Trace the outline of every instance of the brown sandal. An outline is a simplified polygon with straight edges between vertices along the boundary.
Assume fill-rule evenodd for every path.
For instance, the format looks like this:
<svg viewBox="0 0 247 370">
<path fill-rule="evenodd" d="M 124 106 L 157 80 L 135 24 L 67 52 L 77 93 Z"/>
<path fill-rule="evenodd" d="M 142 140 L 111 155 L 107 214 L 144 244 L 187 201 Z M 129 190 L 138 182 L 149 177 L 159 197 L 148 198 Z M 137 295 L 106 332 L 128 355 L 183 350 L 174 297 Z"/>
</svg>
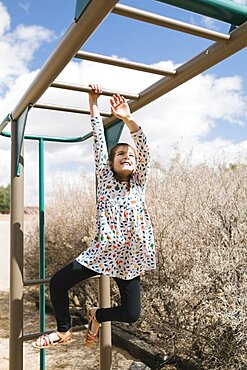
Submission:
<svg viewBox="0 0 247 370">
<path fill-rule="evenodd" d="M 56 331 L 49 334 L 44 334 L 37 338 L 35 342 L 32 343 L 32 346 L 37 349 L 45 349 L 54 346 L 58 344 L 67 344 L 71 342 L 72 338 L 72 333 L 71 329 L 64 333 L 63 333 Z M 52 334 L 53 335 L 56 334 L 58 338 L 57 340 L 52 338 Z"/>
<path fill-rule="evenodd" d="M 97 309 L 97 307 L 92 307 L 94 308 L 90 308 L 87 310 L 88 326 L 85 339 L 86 339 L 86 343 L 87 347 L 92 347 L 97 338 L 99 330 L 100 324 L 97 320 L 95 316 L 95 313 Z"/>
</svg>

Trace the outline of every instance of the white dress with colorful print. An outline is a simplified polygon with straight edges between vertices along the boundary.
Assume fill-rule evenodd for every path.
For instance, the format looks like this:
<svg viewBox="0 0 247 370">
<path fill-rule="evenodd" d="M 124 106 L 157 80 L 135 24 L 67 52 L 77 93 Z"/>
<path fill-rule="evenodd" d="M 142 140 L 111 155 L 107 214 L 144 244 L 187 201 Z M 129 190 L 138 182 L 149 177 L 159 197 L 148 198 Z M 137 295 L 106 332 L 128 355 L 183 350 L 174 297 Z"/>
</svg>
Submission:
<svg viewBox="0 0 247 370">
<path fill-rule="evenodd" d="M 116 180 L 108 162 L 108 154 L 105 140 L 103 124 L 101 118 L 96 117 L 91 120 L 93 129 L 95 161 L 97 180 L 97 203 L 96 226 L 95 236 L 87 250 L 81 253 L 76 260 L 84 266 L 101 274 L 128 280 L 132 279 L 147 270 L 154 269 L 156 264 L 155 259 L 155 249 L 153 237 L 152 226 L 145 202 L 144 188 L 146 183 L 150 157 L 146 138 L 141 128 L 136 132 L 131 134 L 136 145 L 137 151 L 137 167 L 135 173 L 132 174 L 130 180 L 130 187 L 125 183 Z"/>
</svg>

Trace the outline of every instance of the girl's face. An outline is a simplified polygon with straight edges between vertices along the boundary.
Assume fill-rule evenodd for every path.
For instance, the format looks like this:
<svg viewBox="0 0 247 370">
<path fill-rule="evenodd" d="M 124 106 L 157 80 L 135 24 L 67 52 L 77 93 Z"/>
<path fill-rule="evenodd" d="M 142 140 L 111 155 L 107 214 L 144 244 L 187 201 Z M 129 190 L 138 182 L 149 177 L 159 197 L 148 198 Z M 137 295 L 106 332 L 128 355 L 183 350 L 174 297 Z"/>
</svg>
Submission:
<svg viewBox="0 0 247 370">
<path fill-rule="evenodd" d="M 117 147 L 114 158 L 113 163 L 113 169 L 116 174 L 127 178 L 135 171 L 136 167 L 136 159 L 134 150 L 129 146 L 127 145 L 121 145 Z"/>
</svg>

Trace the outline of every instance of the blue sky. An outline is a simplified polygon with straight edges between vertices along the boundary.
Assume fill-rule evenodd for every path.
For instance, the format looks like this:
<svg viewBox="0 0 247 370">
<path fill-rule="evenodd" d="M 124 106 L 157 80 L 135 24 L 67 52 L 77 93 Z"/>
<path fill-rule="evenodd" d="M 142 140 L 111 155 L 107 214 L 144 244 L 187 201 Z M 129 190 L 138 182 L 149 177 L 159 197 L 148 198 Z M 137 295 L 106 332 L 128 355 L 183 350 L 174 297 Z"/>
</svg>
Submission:
<svg viewBox="0 0 247 370">
<path fill-rule="evenodd" d="M 225 161 L 246 160 L 247 144 L 247 130 L 246 126 L 247 110 L 247 49 L 241 51 L 187 83 L 135 113 L 135 118 L 141 123 L 148 135 L 155 156 L 165 163 L 172 157 L 175 147 L 179 146 L 183 152 L 193 150 L 195 162 L 207 160 L 210 153 L 219 158 L 223 155 Z M 73 21 L 76 1 L 40 0 L 0 0 L 0 107 L 1 121 L 13 108 Z M 83 50 L 145 63 L 172 68 L 188 60 L 214 42 L 111 14 L 83 46 Z M 139 92 L 161 77 L 135 72 L 129 72 L 125 70 L 90 62 L 73 60 L 59 76 L 58 80 L 86 85 L 92 81 L 98 81 L 106 88 L 129 92 Z M 47 189 L 51 189 L 55 173 L 73 178 L 82 171 L 92 169 L 92 155 L 89 143 L 82 148 L 75 145 L 69 147 L 47 146 L 46 164 L 47 168 Z M 26 132 L 65 136 L 77 136 L 89 131 L 88 117 L 83 118 L 48 112 L 37 113 L 30 114 Z M 121 0 L 120 3 L 224 33 L 228 32 L 230 25 L 153 0 Z M 34 168 L 37 158 L 35 144 L 27 143 L 26 148 L 27 193 L 26 198 L 28 203 L 36 202 L 36 175 L 30 175 L 30 168 Z M 40 100 L 45 102 L 49 101 L 66 105 L 87 107 L 87 96 L 80 96 L 57 90 L 46 94 Z M 9 183 L 9 144 L 6 139 L 0 138 L 0 185 Z M 109 101 L 102 98 L 102 110 L 109 110 Z M 127 138 L 125 131 L 122 135 Z"/>
</svg>

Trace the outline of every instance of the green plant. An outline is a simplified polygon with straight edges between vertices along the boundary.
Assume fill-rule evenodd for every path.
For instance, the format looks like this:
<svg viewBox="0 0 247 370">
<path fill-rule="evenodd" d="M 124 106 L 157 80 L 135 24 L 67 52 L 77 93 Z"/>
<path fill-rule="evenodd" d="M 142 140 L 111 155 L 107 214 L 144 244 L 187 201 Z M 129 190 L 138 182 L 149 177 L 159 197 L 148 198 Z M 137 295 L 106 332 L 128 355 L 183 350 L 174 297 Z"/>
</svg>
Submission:
<svg viewBox="0 0 247 370">
<path fill-rule="evenodd" d="M 0 211 L 1 213 L 5 212 L 9 212 L 10 208 L 10 185 L 5 186 L 7 187 L 1 186 L 0 187 Z"/>
</svg>

